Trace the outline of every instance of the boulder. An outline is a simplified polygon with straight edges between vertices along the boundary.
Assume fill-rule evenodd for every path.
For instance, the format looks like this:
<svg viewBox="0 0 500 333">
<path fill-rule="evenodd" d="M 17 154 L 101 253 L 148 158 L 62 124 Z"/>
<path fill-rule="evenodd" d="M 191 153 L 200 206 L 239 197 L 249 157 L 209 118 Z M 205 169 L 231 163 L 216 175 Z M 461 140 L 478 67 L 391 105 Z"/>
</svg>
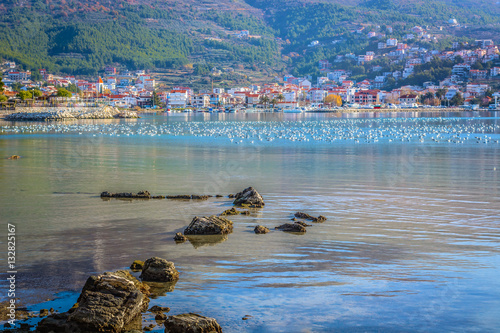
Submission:
<svg viewBox="0 0 500 333">
<path fill-rule="evenodd" d="M 275 229 L 283 231 L 290 232 L 304 233 L 306 232 L 306 228 L 303 226 L 299 224 L 295 223 L 286 223 L 284 224 L 279 226 L 275 228 Z"/>
<path fill-rule="evenodd" d="M 8 158 L 8 159 L 15 160 L 19 159 L 22 157 L 18 155 L 13 155 L 9 157 Z"/>
<path fill-rule="evenodd" d="M 234 205 L 243 206 L 247 206 L 259 208 L 262 208 L 265 204 L 261 195 L 252 187 L 249 187 L 240 192 L 235 195 L 235 199 L 233 202 Z"/>
<path fill-rule="evenodd" d="M 255 227 L 254 232 L 257 234 L 265 234 L 269 232 L 270 230 L 267 228 L 263 226 L 259 225 Z"/>
<path fill-rule="evenodd" d="M 227 234 L 232 232 L 233 228 L 233 222 L 223 217 L 214 216 L 204 217 L 199 217 L 195 216 L 189 226 L 184 230 L 184 235 L 208 235 Z"/>
<path fill-rule="evenodd" d="M 179 273 L 175 268 L 173 263 L 161 258 L 154 257 L 145 261 L 143 269 L 140 277 L 143 281 L 162 282 L 170 282 L 178 279 Z"/>
<path fill-rule="evenodd" d="M 184 242 L 188 239 L 181 233 L 179 232 L 174 236 L 174 240 L 177 242 Z"/>
<path fill-rule="evenodd" d="M 169 316 L 164 323 L 165 329 L 164 333 L 222 333 L 222 329 L 214 318 L 205 317 L 197 314 L 190 313 L 173 316 Z"/>
<path fill-rule="evenodd" d="M 130 268 L 131 270 L 136 271 L 142 270 L 144 263 L 144 262 L 139 260 L 135 260 L 131 265 Z"/>
<path fill-rule="evenodd" d="M 131 280 L 125 277 L 128 272 L 124 271 L 120 271 L 115 273 L 106 273 L 101 275 L 89 277 L 75 306 L 69 311 L 65 313 L 51 315 L 44 319 L 38 324 L 37 331 L 42 333 L 55 332 L 76 332 L 121 332 L 127 329 L 136 328 L 137 324 L 140 329 L 141 321 L 141 312 L 146 309 L 149 303 L 149 299 L 137 286 L 140 282 L 135 283 Z"/>
<path fill-rule="evenodd" d="M 308 220 L 311 220 L 312 222 L 316 222 L 318 223 L 323 222 L 327 220 L 327 218 L 321 215 L 318 217 L 314 217 L 308 214 L 302 212 L 298 212 L 293 215 L 297 218 L 300 218 Z"/>
</svg>

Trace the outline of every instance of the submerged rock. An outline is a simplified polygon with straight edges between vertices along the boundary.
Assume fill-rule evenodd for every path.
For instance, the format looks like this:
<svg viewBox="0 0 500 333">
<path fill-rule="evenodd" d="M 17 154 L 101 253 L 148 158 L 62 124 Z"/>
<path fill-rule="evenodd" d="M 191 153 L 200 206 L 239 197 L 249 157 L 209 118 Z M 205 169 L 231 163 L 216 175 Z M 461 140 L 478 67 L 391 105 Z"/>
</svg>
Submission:
<svg viewBox="0 0 500 333">
<path fill-rule="evenodd" d="M 270 230 L 266 227 L 259 225 L 255 227 L 254 232 L 257 234 L 265 234 L 269 232 Z"/>
<path fill-rule="evenodd" d="M 212 196 L 206 195 L 196 195 L 192 194 L 194 195 L 170 195 L 166 196 L 167 199 L 182 200 L 206 200 Z"/>
<path fill-rule="evenodd" d="M 140 277 L 143 281 L 162 282 L 170 282 L 178 279 L 179 273 L 175 268 L 174 263 L 158 257 L 154 257 L 145 261 L 143 269 Z"/>
<path fill-rule="evenodd" d="M 141 322 L 141 312 L 146 310 L 149 303 L 148 297 L 137 287 L 140 283 L 126 271 L 119 271 L 114 273 L 106 273 L 101 275 L 89 277 L 75 306 L 66 313 L 51 315 L 44 319 L 38 324 L 37 331 L 42 333 L 57 332 L 121 332 L 127 329 L 140 328 Z M 136 282 L 126 277 L 128 276 L 136 280 Z"/>
<path fill-rule="evenodd" d="M 148 199 L 152 198 L 150 192 L 146 191 L 141 191 L 136 194 L 128 192 L 122 193 L 111 193 L 107 191 L 101 193 L 101 198 L 131 198 L 144 199 Z"/>
<path fill-rule="evenodd" d="M 222 329 L 214 318 L 205 317 L 197 314 L 190 313 L 173 316 L 169 316 L 164 323 L 165 329 L 164 333 L 222 333 Z"/>
<path fill-rule="evenodd" d="M 135 260 L 131 265 L 130 268 L 131 270 L 136 271 L 142 270 L 144 263 L 144 262 L 139 260 Z"/>
<path fill-rule="evenodd" d="M 302 212 L 298 212 L 293 215 L 297 218 L 300 218 L 308 220 L 310 220 L 313 222 L 317 222 L 317 223 L 326 221 L 327 219 L 327 218 L 321 215 L 318 217 L 314 217 L 308 214 Z"/>
<path fill-rule="evenodd" d="M 261 195 L 252 187 L 249 187 L 243 190 L 243 191 L 236 194 L 235 199 L 233 203 L 234 205 L 243 206 L 247 206 L 259 208 L 262 208 L 265 204 Z"/>
<path fill-rule="evenodd" d="M 233 207 L 233 208 L 226 210 L 220 214 L 220 216 L 235 215 L 237 215 L 241 213 L 238 211 Z"/>
<path fill-rule="evenodd" d="M 162 313 L 169 312 L 170 310 L 170 308 L 169 307 L 165 307 L 154 305 L 156 306 L 152 306 L 149 310 L 150 312 L 155 313 L 161 312 Z"/>
<path fill-rule="evenodd" d="M 291 232 L 304 233 L 306 232 L 306 228 L 303 226 L 299 224 L 295 223 L 286 223 L 275 228 L 275 229 L 287 232 Z"/>
<path fill-rule="evenodd" d="M 207 217 L 194 217 L 192 221 L 188 227 L 184 231 L 184 235 L 208 235 L 227 234 L 232 232 L 233 228 L 233 222 L 223 217 L 213 216 Z"/>
<path fill-rule="evenodd" d="M 187 239 L 182 233 L 178 232 L 174 237 L 174 239 L 175 241 L 180 243 L 181 242 L 185 242 Z"/>
</svg>

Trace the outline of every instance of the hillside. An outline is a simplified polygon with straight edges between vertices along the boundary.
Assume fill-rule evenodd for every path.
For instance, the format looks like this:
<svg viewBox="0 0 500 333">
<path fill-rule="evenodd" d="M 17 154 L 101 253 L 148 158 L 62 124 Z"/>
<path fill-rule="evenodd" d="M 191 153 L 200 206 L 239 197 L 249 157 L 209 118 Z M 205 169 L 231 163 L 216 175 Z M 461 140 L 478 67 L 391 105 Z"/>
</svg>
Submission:
<svg viewBox="0 0 500 333">
<path fill-rule="evenodd" d="M 369 49 L 376 41 L 354 35 L 352 31 L 364 26 L 399 39 L 414 25 L 428 26 L 431 30 L 443 25 L 437 47 L 442 48 L 449 46 L 453 40 L 470 40 L 474 38 L 493 38 L 500 43 L 500 5 L 482 0 L 435 0 L 431 1 L 413 0 L 355 0 L 347 3 L 339 0 L 324 1 L 306 0 L 246 0 L 200 1 L 121 0 L 102 2 L 95 0 L 5 0 L 0 5 L 0 57 L 15 61 L 27 69 L 46 68 L 50 71 L 82 75 L 95 75 L 107 65 L 131 69 L 153 69 L 166 72 L 183 69 L 182 76 L 191 76 L 191 80 L 202 82 L 214 67 L 227 70 L 220 80 L 243 82 L 250 76 L 265 78 L 293 70 L 298 74 L 313 74 L 318 60 L 349 52 L 358 52 Z M 238 38 L 236 34 L 247 29 L 254 38 Z M 313 40 L 318 40 L 324 46 L 312 49 L 306 46 Z M 460 22 L 461 27 L 451 27 L 446 23 L 451 17 Z M 392 32 L 386 31 L 390 24 Z"/>
</svg>

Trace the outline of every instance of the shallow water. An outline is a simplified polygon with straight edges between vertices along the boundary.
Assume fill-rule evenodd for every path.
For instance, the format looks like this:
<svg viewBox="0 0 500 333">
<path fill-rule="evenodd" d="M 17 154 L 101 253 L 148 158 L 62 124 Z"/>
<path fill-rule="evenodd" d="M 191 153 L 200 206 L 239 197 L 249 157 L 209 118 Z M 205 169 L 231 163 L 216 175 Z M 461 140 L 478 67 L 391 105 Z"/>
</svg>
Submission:
<svg viewBox="0 0 500 333">
<path fill-rule="evenodd" d="M 329 114 L 286 115 L 264 114 L 182 114 L 150 116 L 134 121 L 80 121 L 76 123 L 0 123 L 0 156 L 21 155 L 21 160 L 0 159 L 1 221 L 17 225 L 18 286 L 21 300 L 34 310 L 52 307 L 64 311 L 74 302 L 88 275 L 128 267 L 133 260 L 159 256 L 174 262 L 181 275 L 174 290 L 150 303 L 171 307 L 171 314 L 195 312 L 216 318 L 226 332 L 256 332 L 405 331 L 409 332 L 494 331 L 500 327 L 499 239 L 500 235 L 500 120 L 496 113 L 481 114 L 447 114 L 418 118 L 378 118 L 373 114 L 356 114 L 357 119 L 348 119 Z M 114 192 L 148 190 L 154 194 L 233 194 L 251 185 L 264 196 L 266 208 L 253 210 L 250 216 L 233 216 L 234 233 L 209 243 L 191 242 L 176 245 L 172 235 L 183 230 L 195 215 L 215 215 L 232 206 L 228 197 L 204 201 L 140 200 L 101 200 L 98 193 L 106 190 Z M 266 235 L 255 235 L 252 228 L 259 223 L 272 228 L 289 220 L 297 210 L 329 218 L 325 223 L 309 226 L 304 236 L 274 231 Z M 33 305 L 62 292 L 55 301 Z"/>
</svg>

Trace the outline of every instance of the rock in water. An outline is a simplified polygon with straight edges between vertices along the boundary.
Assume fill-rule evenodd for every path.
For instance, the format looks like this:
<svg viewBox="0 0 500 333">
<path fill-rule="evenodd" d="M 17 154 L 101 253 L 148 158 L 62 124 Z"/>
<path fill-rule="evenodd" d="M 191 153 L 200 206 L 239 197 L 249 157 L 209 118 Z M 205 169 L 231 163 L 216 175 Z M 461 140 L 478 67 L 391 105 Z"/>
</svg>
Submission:
<svg viewBox="0 0 500 333">
<path fill-rule="evenodd" d="M 304 233 L 306 232 L 306 228 L 303 226 L 299 224 L 295 223 L 286 223 L 284 224 L 279 226 L 275 228 L 275 229 L 288 232 L 293 232 Z"/>
<path fill-rule="evenodd" d="M 151 195 L 149 191 L 141 191 L 136 194 L 127 192 L 123 193 L 111 193 L 107 191 L 101 193 L 101 198 L 124 198 L 145 199 L 150 199 Z"/>
<path fill-rule="evenodd" d="M 130 268 L 131 270 L 136 271 L 142 270 L 143 266 L 144 266 L 144 262 L 139 260 L 135 260 L 131 265 Z"/>
<path fill-rule="evenodd" d="M 170 282 L 178 279 L 179 273 L 175 268 L 173 263 L 161 258 L 154 257 L 145 261 L 143 269 L 140 277 L 143 281 L 162 282 Z"/>
<path fill-rule="evenodd" d="M 233 207 L 233 208 L 226 210 L 220 214 L 220 216 L 237 215 L 241 213 L 238 211 Z"/>
<path fill-rule="evenodd" d="M 182 314 L 174 316 L 169 316 L 164 323 L 165 329 L 164 333 L 222 333 L 222 329 L 219 325 L 214 318 L 205 317 L 197 314 L 191 313 L 186 314 Z"/>
<path fill-rule="evenodd" d="M 136 319 L 141 318 L 141 311 L 145 311 L 149 303 L 149 299 L 137 286 L 133 281 L 128 279 L 120 271 L 116 273 L 106 273 L 101 275 L 89 277 L 78 300 L 77 306 L 75 306 L 68 312 L 49 316 L 40 322 L 37 328 L 37 332 L 76 332 L 121 332 L 126 329 L 137 326 L 140 327 L 141 321 Z"/>
<path fill-rule="evenodd" d="M 184 231 L 184 235 L 208 235 L 227 234 L 232 232 L 233 228 L 233 222 L 223 217 L 213 216 L 207 217 L 194 217 L 192 221 L 188 227 Z"/>
<path fill-rule="evenodd" d="M 317 218 L 305 213 L 301 212 L 298 212 L 293 215 L 297 218 L 300 218 L 308 220 L 310 220 L 313 222 L 323 222 L 327 220 L 327 218 L 321 215 L 318 217 Z"/>
<path fill-rule="evenodd" d="M 174 239 L 175 241 L 180 243 L 181 242 L 185 242 L 187 239 L 182 233 L 178 232 L 174 237 Z"/>
<path fill-rule="evenodd" d="M 243 206 L 251 206 L 259 208 L 262 208 L 265 204 L 261 195 L 252 187 L 249 187 L 243 190 L 243 191 L 236 194 L 235 199 L 233 203 L 234 205 Z"/>
<path fill-rule="evenodd" d="M 257 234 L 265 234 L 269 232 L 270 230 L 267 228 L 263 226 L 259 225 L 255 227 L 254 232 Z"/>
</svg>

